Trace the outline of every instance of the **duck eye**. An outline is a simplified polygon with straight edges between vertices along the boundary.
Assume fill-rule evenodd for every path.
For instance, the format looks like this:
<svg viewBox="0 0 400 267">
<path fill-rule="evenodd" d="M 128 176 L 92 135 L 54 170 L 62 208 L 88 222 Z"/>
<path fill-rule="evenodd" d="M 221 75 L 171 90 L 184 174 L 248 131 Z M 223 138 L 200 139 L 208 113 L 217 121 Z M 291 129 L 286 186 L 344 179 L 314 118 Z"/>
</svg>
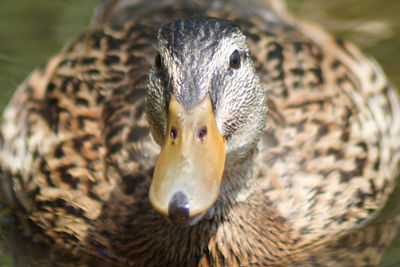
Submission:
<svg viewBox="0 0 400 267">
<path fill-rule="evenodd" d="M 156 68 L 159 69 L 161 68 L 161 58 L 160 53 L 157 53 L 156 57 L 155 58 L 155 63 L 154 63 Z"/>
<path fill-rule="evenodd" d="M 231 54 L 230 59 L 230 67 L 236 69 L 238 69 L 239 68 L 241 64 L 241 60 L 238 50 L 236 50 Z"/>
</svg>

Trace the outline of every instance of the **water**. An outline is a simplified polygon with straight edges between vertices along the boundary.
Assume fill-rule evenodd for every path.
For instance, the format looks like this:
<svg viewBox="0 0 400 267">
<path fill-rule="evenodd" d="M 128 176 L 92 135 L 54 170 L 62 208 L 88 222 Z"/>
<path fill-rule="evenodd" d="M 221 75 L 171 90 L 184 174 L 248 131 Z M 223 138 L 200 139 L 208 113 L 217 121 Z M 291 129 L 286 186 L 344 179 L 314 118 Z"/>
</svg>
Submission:
<svg viewBox="0 0 400 267">
<path fill-rule="evenodd" d="M 35 67 L 45 62 L 47 58 L 54 54 L 59 50 L 70 40 L 85 30 L 90 20 L 93 9 L 96 4 L 96 0 L 44 0 L 38 1 L 24 0 L 12 1 L 0 0 L 0 110 L 4 109 L 14 90 Z M 318 23 L 344 38 L 349 39 L 357 44 L 367 53 L 374 56 L 383 67 L 390 79 L 396 87 L 400 89 L 400 1 L 386 0 L 339 0 L 331 1 L 309 0 L 289 0 L 290 7 L 298 16 Z M 22 239 L 22 244 L 27 239 L 33 239 L 28 232 L 22 237 L 17 235 L 18 229 L 10 228 L 10 232 L 0 233 L 0 266 L 24 266 L 22 255 L 13 256 L 16 250 L 11 253 L 5 240 L 16 238 Z M 385 256 L 382 266 L 399 266 L 400 238 L 397 238 Z M 399 202 L 400 191 L 398 189 L 383 216 L 399 212 L 395 204 Z M 25 252 L 27 248 L 33 256 L 40 247 L 39 243 L 20 250 Z M 12 221 L 7 223 L 8 217 L 2 218 L 8 225 L 12 225 Z"/>
<path fill-rule="evenodd" d="M 0 0 L 0 109 L 3 109 L 10 98 L 13 91 L 34 68 L 43 63 L 52 55 L 56 53 L 69 41 L 84 31 L 90 21 L 94 6 L 98 2 L 95 0 L 48 0 L 36 1 L 22 0 L 14 1 Z"/>
</svg>

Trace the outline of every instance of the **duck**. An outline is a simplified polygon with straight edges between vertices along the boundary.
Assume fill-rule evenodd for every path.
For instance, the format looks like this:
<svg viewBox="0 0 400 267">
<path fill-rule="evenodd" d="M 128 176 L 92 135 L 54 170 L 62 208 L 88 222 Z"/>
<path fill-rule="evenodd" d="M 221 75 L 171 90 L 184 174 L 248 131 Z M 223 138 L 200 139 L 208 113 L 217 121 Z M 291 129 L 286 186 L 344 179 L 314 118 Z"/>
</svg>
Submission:
<svg viewBox="0 0 400 267">
<path fill-rule="evenodd" d="M 51 245 L 69 252 L 83 266 L 149 266 L 372 266 L 377 265 L 396 234 L 400 221 L 399 216 L 378 219 L 395 187 L 400 153 L 400 104 L 398 95 L 379 65 L 351 43 L 335 37 L 317 25 L 294 17 L 287 10 L 283 1 L 190 1 L 174 0 L 152 1 L 109 0 L 100 5 L 88 31 L 67 45 L 62 51 L 32 73 L 19 87 L 4 112 L 0 122 L 0 175 L 1 199 L 24 225 Z"/>
</svg>

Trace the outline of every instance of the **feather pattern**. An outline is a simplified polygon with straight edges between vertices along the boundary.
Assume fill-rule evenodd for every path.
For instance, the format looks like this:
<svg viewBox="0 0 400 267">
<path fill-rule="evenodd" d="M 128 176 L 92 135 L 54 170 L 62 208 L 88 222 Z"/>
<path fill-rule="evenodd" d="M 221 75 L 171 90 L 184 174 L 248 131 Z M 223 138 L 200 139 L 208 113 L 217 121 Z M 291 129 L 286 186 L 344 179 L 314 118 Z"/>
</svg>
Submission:
<svg viewBox="0 0 400 267">
<path fill-rule="evenodd" d="M 400 110 L 398 97 L 379 66 L 350 43 L 336 38 L 314 24 L 294 19 L 286 11 L 280 1 L 252 1 L 245 7 L 235 1 L 205 1 L 201 3 L 186 1 L 134 1 L 109 1 L 99 8 L 91 29 L 64 49 L 61 53 L 33 72 L 19 88 L 4 113 L 0 125 L 0 170 L 2 197 L 21 219 L 50 242 L 90 256 L 79 258 L 82 263 L 107 262 L 114 266 L 129 264 L 140 266 L 368 266 L 377 264 L 396 232 L 400 219 L 396 217 L 379 222 L 373 222 L 385 204 L 395 185 L 399 158 Z M 166 109 L 170 96 L 165 90 L 169 86 L 173 88 L 199 87 L 198 94 L 189 95 L 182 91 L 171 92 L 180 96 L 180 101 L 190 108 L 209 92 L 213 100 L 217 123 L 221 132 L 229 136 L 228 152 L 219 198 L 201 221 L 189 228 L 170 224 L 149 204 L 148 192 L 160 145 L 166 133 Z M 216 70 L 223 64 L 218 60 L 233 44 L 219 42 L 226 35 L 238 42 L 242 31 L 247 38 L 249 62 L 246 70 L 256 72 L 255 79 L 246 83 L 259 83 L 258 96 L 250 97 L 248 92 L 238 96 L 217 90 L 230 90 L 229 80 L 212 81 L 213 71 L 200 77 L 196 72 L 204 74 L 200 67 L 210 62 L 207 71 Z M 179 85 L 188 83 L 186 87 L 172 86 L 166 75 L 156 74 L 153 65 L 157 65 L 157 52 L 165 59 L 169 50 L 165 47 L 175 43 L 180 57 L 169 55 L 174 64 L 165 64 L 163 72 L 184 75 L 173 80 Z M 203 29 L 193 28 L 190 35 L 180 36 L 185 25 L 182 20 L 163 28 L 169 22 L 192 17 L 223 17 L 223 22 L 209 18 Z M 207 84 L 219 85 L 214 91 L 206 92 Z M 229 20 L 241 30 L 224 25 Z M 209 46 L 199 46 L 204 38 Z M 178 70 L 170 66 L 184 66 Z"/>
</svg>

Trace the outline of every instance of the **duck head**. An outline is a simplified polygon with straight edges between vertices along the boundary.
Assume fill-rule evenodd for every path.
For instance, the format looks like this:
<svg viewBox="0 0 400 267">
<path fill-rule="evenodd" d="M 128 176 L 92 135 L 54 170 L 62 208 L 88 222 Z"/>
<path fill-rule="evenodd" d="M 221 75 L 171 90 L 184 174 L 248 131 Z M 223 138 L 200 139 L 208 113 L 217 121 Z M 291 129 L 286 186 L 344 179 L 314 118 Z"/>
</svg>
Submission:
<svg viewBox="0 0 400 267">
<path fill-rule="evenodd" d="M 267 108 L 266 94 L 253 67 L 245 36 L 231 21 L 213 18 L 198 18 L 194 19 L 179 20 L 164 26 L 159 32 L 157 52 L 154 64 L 150 71 L 148 85 L 148 95 L 146 101 L 146 113 L 154 140 L 162 147 L 155 169 L 149 193 L 149 198 L 155 210 L 168 218 L 173 223 L 190 225 L 196 223 L 216 201 L 223 185 L 223 179 L 230 179 L 224 176 L 224 169 L 232 168 L 237 161 L 243 159 L 256 144 L 264 127 Z"/>
</svg>

